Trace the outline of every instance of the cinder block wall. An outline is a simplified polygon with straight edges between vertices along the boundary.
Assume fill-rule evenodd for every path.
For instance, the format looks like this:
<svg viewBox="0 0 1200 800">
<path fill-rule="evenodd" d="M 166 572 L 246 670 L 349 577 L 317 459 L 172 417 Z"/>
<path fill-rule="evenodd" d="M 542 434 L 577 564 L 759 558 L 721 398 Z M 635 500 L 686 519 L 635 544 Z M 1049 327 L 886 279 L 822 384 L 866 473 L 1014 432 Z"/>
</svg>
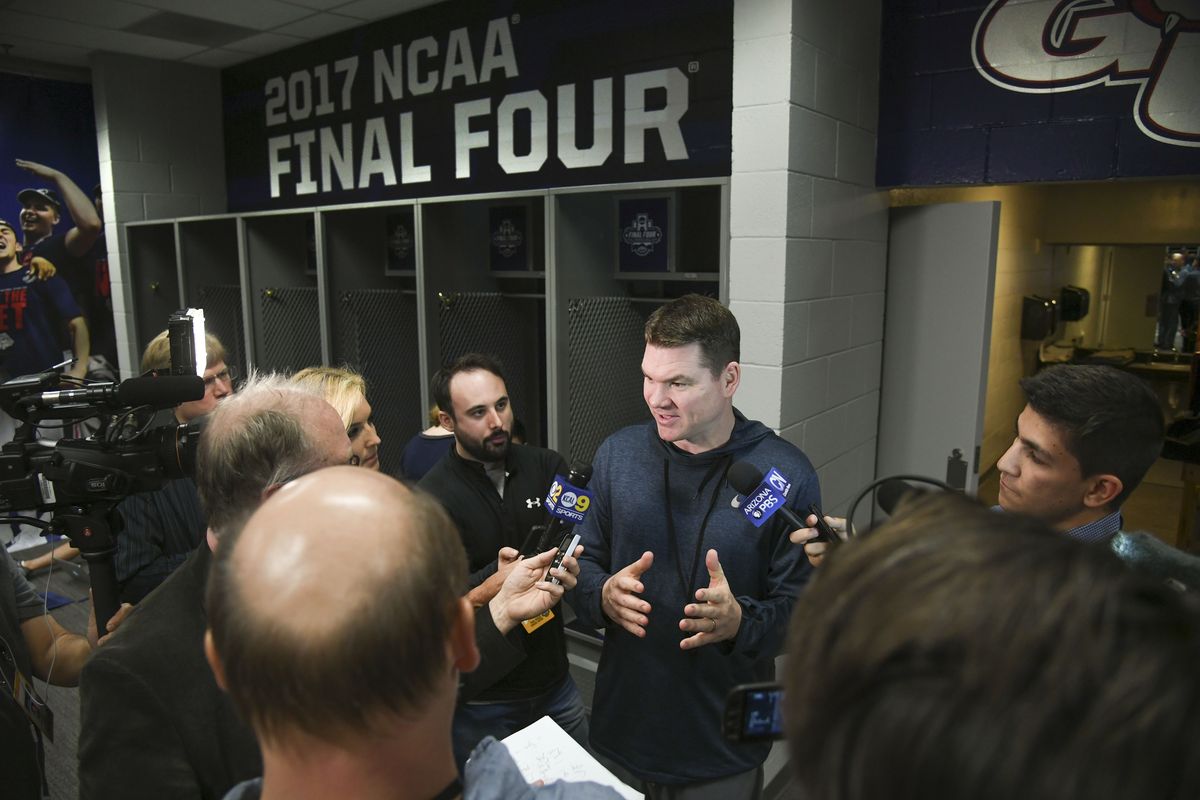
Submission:
<svg viewBox="0 0 1200 800">
<path fill-rule="evenodd" d="M 91 61 L 101 179 L 117 341 L 125 378 L 136 374 L 142 343 L 132 341 L 132 294 L 128 279 L 124 224 L 129 222 L 225 212 L 226 200 L 220 75 L 219 70 L 109 53 L 97 53 Z"/>
<path fill-rule="evenodd" d="M 874 189 L 881 9 L 879 0 L 738 0 L 735 6 L 733 149 L 729 302 L 742 328 L 743 385 L 736 399 L 739 409 L 772 427 L 802 448 L 819 470 L 825 510 L 837 513 L 874 476 L 882 350 L 888 205 L 886 194 Z"/>
<path fill-rule="evenodd" d="M 1150 22 L 1129 8 L 1130 3 L 1093 3 L 1084 14 L 1067 3 L 1009 2 L 1004 8 L 977 0 L 966 2 L 887 2 L 885 28 L 880 184 L 887 186 L 923 186 L 946 184 L 1007 184 L 1030 181 L 1101 180 L 1169 174 L 1196 174 L 1196 157 L 1190 146 L 1160 146 L 1144 130 L 1147 126 L 1195 132 L 1198 118 L 1194 92 L 1195 66 L 1183 66 L 1196 44 L 1186 45 L 1188 34 L 1168 36 L 1165 23 Z M 1096 76 L 1118 73 L 1124 76 L 1146 75 L 1143 86 L 1123 79 L 1095 87 Z M 1067 39 L 1054 47 L 1041 41 L 1053 31 Z M 1159 2 L 1164 16 L 1175 7 Z"/>
</svg>

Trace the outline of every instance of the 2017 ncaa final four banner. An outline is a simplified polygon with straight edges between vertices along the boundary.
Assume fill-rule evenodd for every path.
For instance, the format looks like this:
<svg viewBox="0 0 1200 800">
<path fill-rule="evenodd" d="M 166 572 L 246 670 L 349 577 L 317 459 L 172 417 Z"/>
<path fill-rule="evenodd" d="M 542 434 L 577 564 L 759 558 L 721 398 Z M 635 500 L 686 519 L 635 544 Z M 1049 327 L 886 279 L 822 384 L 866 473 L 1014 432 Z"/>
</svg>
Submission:
<svg viewBox="0 0 1200 800">
<path fill-rule="evenodd" d="M 455 0 L 370 24 L 227 69 L 222 73 L 229 210 L 234 212 L 575 185 L 720 176 L 731 173 L 732 0 L 587 0 L 518 0 L 478 2 Z"/>
</svg>

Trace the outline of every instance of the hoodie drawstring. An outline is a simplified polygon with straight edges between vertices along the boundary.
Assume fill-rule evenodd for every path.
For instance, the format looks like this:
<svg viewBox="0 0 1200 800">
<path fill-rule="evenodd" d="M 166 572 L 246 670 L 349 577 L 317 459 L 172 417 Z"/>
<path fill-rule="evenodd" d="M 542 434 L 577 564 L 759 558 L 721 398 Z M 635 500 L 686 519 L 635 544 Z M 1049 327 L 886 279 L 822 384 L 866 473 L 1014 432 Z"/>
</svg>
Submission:
<svg viewBox="0 0 1200 800">
<path fill-rule="evenodd" d="M 714 482 L 707 509 L 701 523 L 690 571 L 686 577 L 681 566 L 683 561 L 680 553 L 673 515 L 669 470 L 670 459 L 663 458 L 663 475 L 668 541 L 673 553 L 680 583 L 684 596 L 690 600 L 693 596 L 690 586 L 695 577 L 703 547 L 706 529 L 710 518 L 715 508 L 721 487 L 721 480 Z M 732 457 L 729 453 L 714 461 L 705 474 L 692 500 L 699 500 L 704 489 L 716 474 L 724 474 Z"/>
</svg>

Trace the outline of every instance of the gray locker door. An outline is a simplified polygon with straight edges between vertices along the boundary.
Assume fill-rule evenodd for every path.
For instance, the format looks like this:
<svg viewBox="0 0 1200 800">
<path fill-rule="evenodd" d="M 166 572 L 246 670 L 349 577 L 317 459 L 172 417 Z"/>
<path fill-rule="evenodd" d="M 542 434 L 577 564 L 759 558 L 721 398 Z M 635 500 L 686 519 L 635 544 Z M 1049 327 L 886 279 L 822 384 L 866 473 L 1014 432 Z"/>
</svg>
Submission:
<svg viewBox="0 0 1200 800">
<path fill-rule="evenodd" d="M 323 364 L 320 338 L 318 292 L 316 288 L 304 287 L 284 287 L 261 292 L 260 309 L 262 324 L 262 351 L 258 366 L 263 369 L 291 373 L 303 368 Z"/>
<path fill-rule="evenodd" d="M 381 440 L 380 457 L 383 470 L 389 474 L 398 473 L 402 448 L 410 437 L 424 428 L 424 411 L 421 405 L 421 379 L 417 343 L 417 307 L 415 294 L 389 289 L 361 289 L 343 292 L 334 307 L 333 313 L 337 335 L 334 347 L 334 364 L 349 364 L 363 375 L 368 385 L 368 396 Z"/>
<path fill-rule="evenodd" d="M 973 495 L 978 485 L 978 449 L 981 444 L 992 315 L 1000 207 L 1000 202 L 941 204 L 893 209 L 890 224 L 886 312 L 877 465 L 878 476 L 906 473 L 946 479 L 947 459 L 956 448 L 967 462 L 966 492 Z"/>
<path fill-rule="evenodd" d="M 565 454 L 569 459 L 590 462 L 599 446 L 607 436 L 627 425 L 647 420 L 649 413 L 642 396 L 642 378 L 640 367 L 645 345 L 644 336 L 645 315 L 639 313 L 627 297 L 592 297 L 570 300 L 567 305 L 568 333 L 569 453 Z"/>
<path fill-rule="evenodd" d="M 217 336 L 226 351 L 226 364 L 235 367 L 243 378 L 247 373 L 247 362 L 245 356 L 245 330 L 242 316 L 241 287 L 235 283 L 228 285 L 204 285 L 199 288 L 198 295 L 200 306 L 204 311 L 207 331 Z"/>
<path fill-rule="evenodd" d="M 452 295 L 439 309 L 439 332 L 442 366 L 467 353 L 476 352 L 486 354 L 499 359 L 505 371 L 506 383 L 515 417 L 524 421 L 532 444 L 542 444 L 539 434 L 544 406 L 543 368 L 538 357 L 545 347 L 538 340 L 538 331 L 543 324 L 544 315 L 539 309 L 541 301 L 529 298 L 517 298 L 489 292 L 463 292 Z"/>
</svg>

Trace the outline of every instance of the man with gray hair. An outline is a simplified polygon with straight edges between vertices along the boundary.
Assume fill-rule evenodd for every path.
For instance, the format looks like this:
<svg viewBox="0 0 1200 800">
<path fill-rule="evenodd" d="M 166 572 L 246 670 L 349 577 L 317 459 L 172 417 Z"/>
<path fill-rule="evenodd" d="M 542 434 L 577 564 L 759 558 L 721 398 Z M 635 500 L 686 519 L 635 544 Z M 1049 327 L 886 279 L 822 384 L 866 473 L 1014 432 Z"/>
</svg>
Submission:
<svg viewBox="0 0 1200 800">
<path fill-rule="evenodd" d="M 203 545 L 137 608 L 99 660 L 92 660 L 82 675 L 79 756 L 79 783 L 81 799 L 117 796 L 125 798 L 220 798 L 232 785 L 263 772 L 259 750 L 252 733 L 217 686 L 205 660 L 202 643 L 207 620 L 203 594 L 213 554 L 223 534 L 236 531 L 250 514 L 282 484 L 319 468 L 349 461 L 350 445 L 340 418 L 325 401 L 277 376 L 252 377 L 240 391 L 213 409 L 199 447 L 195 480 L 208 520 L 207 546 Z"/>
<path fill-rule="evenodd" d="M 460 673 L 473 671 L 481 661 L 474 628 L 478 614 L 462 592 L 469 566 L 454 524 L 436 499 L 375 471 L 336 466 L 298 479 L 262 504 L 238 533 L 224 541 L 214 559 L 207 594 L 210 626 L 204 647 L 215 674 L 260 738 L 265 766 L 264 778 L 238 786 L 225 800 L 359 798 L 499 800 L 503 798 L 571 798 L 575 800 L 617 800 L 616 791 L 595 784 L 555 782 L 542 788 L 528 785 L 505 747 L 489 737 L 476 748 L 460 783 L 450 737 Z M 523 612 L 526 617 L 545 611 L 560 599 L 564 587 L 543 583 Z M 372 555 L 369 563 L 344 559 L 345 544 L 329 534 L 350 524 L 359 546 Z M 539 582 L 555 551 L 516 563 L 504 584 L 524 571 Z M 555 569 L 552 576 L 574 582 L 566 570 Z"/>
<path fill-rule="evenodd" d="M 322 467 L 348 463 L 352 454 L 341 418 L 321 397 L 281 376 L 254 377 L 211 412 L 198 452 L 195 481 L 208 518 L 207 542 L 142 603 L 102 652 L 106 658 L 91 662 L 82 675 L 79 781 L 80 798 L 221 798 L 233 785 L 263 773 L 262 759 L 254 735 L 216 683 L 204 657 L 203 640 L 209 618 L 203 592 L 218 543 L 238 533 L 248 517 L 280 487 Z M 556 574 L 563 586 L 550 588 L 540 580 L 553 552 L 547 552 L 512 573 L 488 605 L 475 611 L 476 640 L 485 655 L 480 669 L 464 680 L 459 692 L 466 697 L 489 685 L 525 655 L 505 637 L 520 621 L 546 609 L 574 586 L 579 567 L 574 558 L 566 558 Z"/>
</svg>

